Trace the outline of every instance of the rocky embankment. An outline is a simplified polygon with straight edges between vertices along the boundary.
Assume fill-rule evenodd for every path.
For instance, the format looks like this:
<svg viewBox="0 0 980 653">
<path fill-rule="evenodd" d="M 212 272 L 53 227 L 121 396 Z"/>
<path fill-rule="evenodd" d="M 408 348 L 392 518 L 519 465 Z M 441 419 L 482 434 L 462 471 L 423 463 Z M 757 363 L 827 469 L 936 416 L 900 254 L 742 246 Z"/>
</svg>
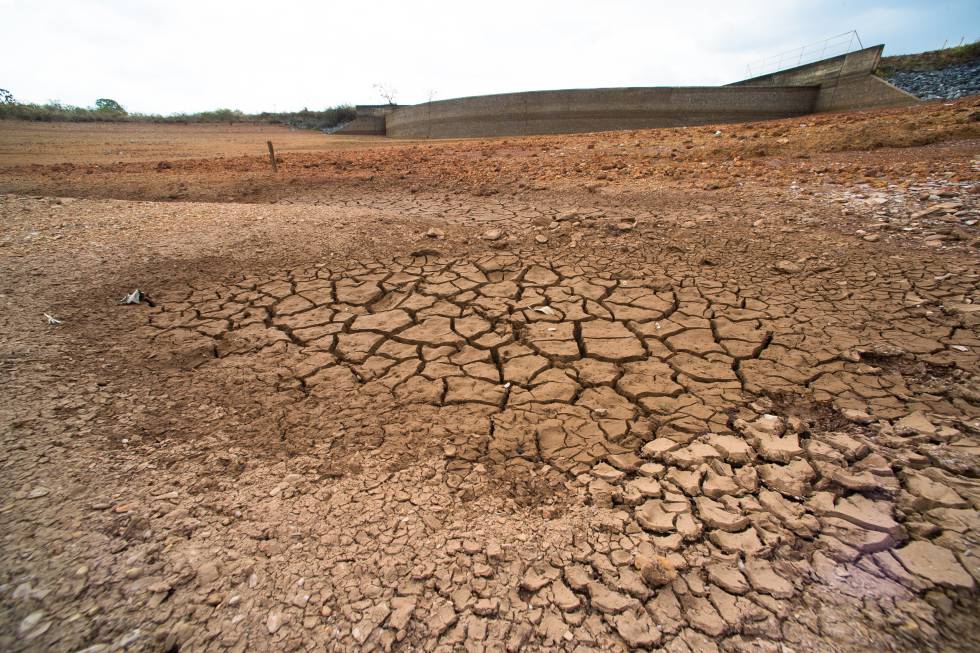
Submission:
<svg viewBox="0 0 980 653">
<path fill-rule="evenodd" d="M 980 93 L 980 58 L 969 62 L 945 67 L 933 70 L 914 70 L 897 71 L 887 80 L 892 84 L 924 100 L 945 99 L 955 99 Z"/>
</svg>

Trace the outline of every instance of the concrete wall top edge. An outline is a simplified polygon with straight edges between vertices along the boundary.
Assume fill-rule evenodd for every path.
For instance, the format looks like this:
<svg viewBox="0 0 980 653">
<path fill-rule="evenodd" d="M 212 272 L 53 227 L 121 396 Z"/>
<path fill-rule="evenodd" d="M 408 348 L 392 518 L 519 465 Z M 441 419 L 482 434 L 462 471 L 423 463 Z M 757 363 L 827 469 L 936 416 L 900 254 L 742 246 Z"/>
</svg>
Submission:
<svg viewBox="0 0 980 653">
<path fill-rule="evenodd" d="M 815 86 L 771 87 L 659 87 L 616 89 L 590 89 L 490 95 L 455 99 L 402 107 L 388 115 L 389 124 L 412 118 L 430 119 L 437 115 L 445 115 L 462 111 L 468 113 L 476 112 L 499 113 L 508 111 L 587 110 L 591 108 L 608 110 L 670 108 L 677 109 L 687 106 L 695 107 L 707 104 L 713 106 L 734 106 L 740 103 L 769 104 L 813 97 L 820 89 Z"/>
<path fill-rule="evenodd" d="M 657 91 L 666 93 L 676 91 L 704 91 L 712 93 L 722 90 L 731 91 L 741 87 L 730 86 L 658 86 L 636 87 L 609 87 L 520 91 L 449 98 L 441 100 L 410 105 L 398 105 L 393 111 L 423 107 L 444 105 L 450 103 L 485 99 L 492 101 L 507 97 L 542 97 L 552 94 L 556 95 L 573 93 L 581 96 L 588 93 L 593 93 L 606 95 L 610 93 L 623 94 L 646 94 Z M 771 90 L 792 92 L 801 89 L 812 89 L 818 86 L 811 84 L 798 84 L 794 85 L 781 85 Z M 747 89 L 758 90 L 752 87 L 743 87 Z"/>
<path fill-rule="evenodd" d="M 819 77 L 819 69 L 825 69 L 833 75 L 871 74 L 877 66 L 885 44 L 878 44 L 869 47 L 801 65 L 730 83 L 728 87 L 765 85 L 774 82 L 780 86 L 785 85 L 781 80 L 792 80 L 806 77 L 808 72 L 815 71 Z"/>
</svg>

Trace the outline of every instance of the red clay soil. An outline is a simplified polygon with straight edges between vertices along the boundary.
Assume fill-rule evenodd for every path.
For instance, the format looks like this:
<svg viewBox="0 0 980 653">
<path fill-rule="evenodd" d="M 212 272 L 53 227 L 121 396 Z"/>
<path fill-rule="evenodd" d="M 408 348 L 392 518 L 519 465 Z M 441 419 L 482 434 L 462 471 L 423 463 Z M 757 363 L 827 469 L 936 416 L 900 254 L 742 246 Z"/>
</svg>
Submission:
<svg viewBox="0 0 980 653">
<path fill-rule="evenodd" d="M 0 489 L 0 649 L 15 651 L 383 650 L 972 651 L 978 648 L 980 462 L 979 99 L 898 110 L 826 115 L 747 125 L 491 140 L 378 144 L 348 150 L 284 151 L 277 175 L 262 155 L 188 160 L 162 150 L 159 160 L 108 163 L 94 140 L 89 155 L 64 127 L 66 162 L 0 166 Z M 15 142 L 20 125 L 0 123 L 0 142 Z M 147 295 L 138 306 L 119 303 L 137 287 Z"/>
</svg>

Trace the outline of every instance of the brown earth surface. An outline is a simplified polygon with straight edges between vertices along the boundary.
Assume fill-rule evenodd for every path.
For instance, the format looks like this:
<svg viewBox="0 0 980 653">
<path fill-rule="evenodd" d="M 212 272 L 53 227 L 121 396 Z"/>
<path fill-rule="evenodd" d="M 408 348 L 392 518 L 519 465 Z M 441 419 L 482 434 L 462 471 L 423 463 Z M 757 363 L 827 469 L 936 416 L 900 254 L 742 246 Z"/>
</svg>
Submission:
<svg viewBox="0 0 980 653">
<path fill-rule="evenodd" d="M 14 651 L 410 650 L 975 651 L 980 627 L 980 405 L 978 256 L 980 99 L 897 110 L 828 115 L 733 126 L 446 142 L 350 141 L 274 128 L 229 128 L 0 124 L 0 526 L 0 649 Z M 280 172 L 273 175 L 262 147 L 269 138 L 282 143 Z M 138 306 L 119 302 L 137 287 L 148 295 Z M 130 156 L 105 152 L 130 139 Z"/>
<path fill-rule="evenodd" d="M 325 135 L 319 132 L 271 125 L 230 124 L 81 123 L 4 121 L 0 126 L 0 166 L 73 163 L 111 163 L 176 159 L 254 155 L 267 152 L 267 141 L 272 140 L 279 153 L 356 149 L 402 142 L 397 140 L 360 136 Z"/>
</svg>

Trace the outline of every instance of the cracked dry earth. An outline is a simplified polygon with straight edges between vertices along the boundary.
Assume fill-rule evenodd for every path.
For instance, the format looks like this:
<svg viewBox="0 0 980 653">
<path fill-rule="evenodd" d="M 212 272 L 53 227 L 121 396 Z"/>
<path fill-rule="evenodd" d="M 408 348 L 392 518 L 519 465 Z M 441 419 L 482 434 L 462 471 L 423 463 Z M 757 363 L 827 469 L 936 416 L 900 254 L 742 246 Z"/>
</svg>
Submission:
<svg viewBox="0 0 980 653">
<path fill-rule="evenodd" d="M 721 195 L 685 188 L 631 203 L 613 194 L 537 195 L 533 201 L 391 191 L 383 197 L 354 191 L 315 206 L 185 204 L 7 195 L 0 204 L 7 233 L 46 233 L 4 247 L 3 445 L 0 649 L 21 651 L 471 650 L 860 651 L 976 651 L 980 485 L 979 304 L 976 249 L 960 240 L 937 246 L 912 234 L 893 243 L 841 235 L 875 218 L 849 195 L 799 197 L 772 185 Z M 149 293 L 150 304 L 120 306 L 114 302 L 133 282 Z M 958 186 L 960 221 L 976 214 L 975 186 Z M 63 319 L 60 327 L 43 324 L 43 311 Z"/>
</svg>

